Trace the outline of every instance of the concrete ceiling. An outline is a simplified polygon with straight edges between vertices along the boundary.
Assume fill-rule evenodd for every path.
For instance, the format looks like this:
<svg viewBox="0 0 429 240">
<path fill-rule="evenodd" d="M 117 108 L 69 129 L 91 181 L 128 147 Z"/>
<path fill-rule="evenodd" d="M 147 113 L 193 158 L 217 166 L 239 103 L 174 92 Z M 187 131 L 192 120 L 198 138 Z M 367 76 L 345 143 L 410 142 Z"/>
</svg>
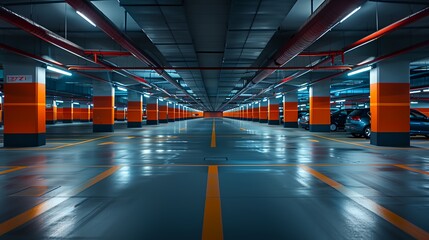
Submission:
<svg viewBox="0 0 429 240">
<path fill-rule="evenodd" d="M 131 56 L 106 56 L 102 59 L 117 66 L 127 67 L 132 74 L 142 77 L 152 84 L 176 96 L 178 101 L 194 107 L 213 111 L 218 110 L 256 74 L 258 67 L 263 67 L 284 44 L 293 36 L 324 1 L 319 0 L 158 0 L 100 0 L 91 2 L 143 51 L 161 66 L 169 68 L 168 73 L 176 81 L 192 96 L 200 103 L 195 103 L 181 91 L 165 80 L 153 70 L 135 68 L 147 68 L 146 64 Z M 118 43 L 80 17 L 66 2 L 58 0 L 2 0 L 0 5 L 42 26 L 84 48 L 109 51 L 125 51 Z M 429 6 L 428 0 L 375 0 L 365 2 L 360 10 L 346 21 L 334 27 L 306 50 L 312 52 L 340 50 L 346 46 L 382 28 Z M 378 57 L 420 42 L 429 40 L 429 18 L 425 18 L 393 32 L 360 48 L 346 54 L 344 63 L 337 56 L 333 65 L 353 65 L 371 57 Z M 98 66 L 35 37 L 4 21 L 0 21 L 0 43 L 7 45 L 38 56 L 47 56 L 68 66 Z M 260 94 L 263 90 L 296 72 L 297 71 L 277 71 L 228 105 L 225 110 L 240 103 L 252 101 L 295 89 L 301 85 L 320 79 L 338 72 L 333 70 L 312 72 L 295 79 L 279 87 Z M 84 76 L 77 76 L 67 80 L 68 84 L 60 81 L 58 75 L 50 75 L 52 90 L 49 94 L 75 97 L 90 98 L 91 80 Z M 425 86 L 427 81 L 424 67 L 428 65 L 429 49 L 426 47 L 399 57 L 407 59 L 421 69 L 413 70 L 412 86 Z M 342 89 L 351 97 L 355 93 L 359 96 L 367 86 L 368 78 L 366 75 L 353 80 L 342 75 L 333 79 L 333 96 L 342 95 L 337 92 Z M 88 70 L 87 73 L 133 90 L 152 92 L 133 79 L 110 71 Z M 36 63 L 8 51 L 0 50 L 0 64 L 29 62 Z M 305 66 L 321 58 L 319 57 L 295 57 L 284 67 Z M 157 96 L 168 97 L 162 93 L 153 91 Z M 225 67 L 238 69 L 220 69 Z"/>
</svg>

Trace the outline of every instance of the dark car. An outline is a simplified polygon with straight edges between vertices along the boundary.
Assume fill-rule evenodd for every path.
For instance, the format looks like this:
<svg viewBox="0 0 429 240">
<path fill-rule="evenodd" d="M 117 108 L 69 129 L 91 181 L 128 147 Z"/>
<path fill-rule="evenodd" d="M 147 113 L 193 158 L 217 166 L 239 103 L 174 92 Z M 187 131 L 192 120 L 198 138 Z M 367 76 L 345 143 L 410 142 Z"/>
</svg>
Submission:
<svg viewBox="0 0 429 240">
<path fill-rule="evenodd" d="M 308 112 L 303 114 L 302 115 L 298 120 L 298 125 L 302 128 L 306 129 L 307 131 L 309 128 L 309 114 Z"/>
<path fill-rule="evenodd" d="M 343 129 L 345 126 L 346 120 L 348 115 L 353 111 L 355 110 L 351 109 L 342 109 L 344 110 L 339 110 L 331 113 L 331 121 L 330 130 L 332 131 L 336 131 L 339 129 Z"/>
<path fill-rule="evenodd" d="M 371 129 L 370 122 L 371 124 L 370 112 L 369 108 L 365 109 L 360 109 L 356 110 L 349 114 L 347 118 L 345 127 L 346 131 L 351 133 L 355 137 L 359 137 L 364 136 L 365 138 L 369 138 L 371 134 Z M 410 135 L 423 135 L 429 139 L 429 121 L 427 117 L 422 113 L 414 109 L 410 109 Z"/>
<path fill-rule="evenodd" d="M 350 133 L 355 137 L 359 137 L 363 136 L 367 138 L 369 138 L 371 133 L 370 122 L 370 111 L 369 107 L 364 109 L 357 109 L 353 111 L 347 116 L 345 126 L 345 130 Z"/>
</svg>

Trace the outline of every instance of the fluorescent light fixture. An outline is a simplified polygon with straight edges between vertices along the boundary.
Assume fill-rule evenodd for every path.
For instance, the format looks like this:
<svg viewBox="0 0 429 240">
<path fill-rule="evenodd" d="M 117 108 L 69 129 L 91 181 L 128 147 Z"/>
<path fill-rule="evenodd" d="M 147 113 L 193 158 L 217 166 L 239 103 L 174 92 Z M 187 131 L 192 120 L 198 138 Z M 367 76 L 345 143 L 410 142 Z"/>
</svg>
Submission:
<svg viewBox="0 0 429 240">
<path fill-rule="evenodd" d="M 303 107 L 307 106 L 305 105 L 307 104 L 302 104 L 297 106 Z"/>
<path fill-rule="evenodd" d="M 150 95 L 148 94 L 144 94 L 144 97 L 149 98 L 150 98 Z"/>
<path fill-rule="evenodd" d="M 361 7 L 359 7 L 355 9 L 341 20 L 340 23 L 342 23 L 343 22 L 355 13 L 361 9 Z"/>
<path fill-rule="evenodd" d="M 63 101 L 61 100 L 56 100 L 57 103 L 63 103 Z"/>
<path fill-rule="evenodd" d="M 252 94 L 251 94 L 244 93 L 239 96 L 248 97 L 252 96 Z"/>
<path fill-rule="evenodd" d="M 303 91 L 307 90 L 307 87 L 303 87 L 301 88 L 300 88 L 296 91 Z"/>
<path fill-rule="evenodd" d="M 78 102 L 74 102 L 71 104 L 75 105 L 79 105 L 79 103 Z"/>
<path fill-rule="evenodd" d="M 276 95 L 275 99 L 276 98 L 280 98 L 284 95 L 281 94 L 280 95 Z"/>
<path fill-rule="evenodd" d="M 163 98 L 159 98 L 159 101 L 164 101 L 164 99 Z"/>
<path fill-rule="evenodd" d="M 171 104 L 173 103 L 169 101 L 168 103 Z"/>
<path fill-rule="evenodd" d="M 95 104 L 90 104 L 91 107 L 95 106 L 93 105 Z"/>
<path fill-rule="evenodd" d="M 95 27 L 96 27 L 96 24 L 93 22 L 87 17 L 82 13 L 78 11 L 75 12 L 79 15 L 89 23 Z"/>
<path fill-rule="evenodd" d="M 232 98 L 228 97 L 225 99 L 228 100 Z"/>
<path fill-rule="evenodd" d="M 411 94 L 421 93 L 421 90 L 413 90 L 415 91 L 410 91 L 410 95 Z"/>
<path fill-rule="evenodd" d="M 122 91 L 126 91 L 128 90 L 122 87 L 117 87 L 117 90 Z"/>
<path fill-rule="evenodd" d="M 351 76 L 361 73 L 368 71 L 369 71 L 373 68 L 370 66 L 362 68 L 361 68 L 357 70 L 351 72 L 347 74 L 347 76 Z"/>
<path fill-rule="evenodd" d="M 429 89 L 424 89 L 423 92 L 429 92 Z"/>
<path fill-rule="evenodd" d="M 337 108 L 341 108 L 341 105 L 336 105 Z"/>
<path fill-rule="evenodd" d="M 331 104 L 335 102 L 334 101 L 330 101 Z"/>
<path fill-rule="evenodd" d="M 342 100 L 338 100 L 334 101 L 337 103 L 344 102 L 347 100 L 343 99 Z"/>
<path fill-rule="evenodd" d="M 364 104 L 358 104 L 359 107 L 364 107 L 366 105 Z"/>
<path fill-rule="evenodd" d="M 61 69 L 50 66 L 47 66 L 47 70 L 55 72 L 68 76 L 72 76 L 72 73 L 69 72 Z"/>
<path fill-rule="evenodd" d="M 419 103 L 415 101 L 411 101 L 411 104 L 417 104 Z"/>
<path fill-rule="evenodd" d="M 267 100 L 267 98 L 265 98 L 261 101 L 266 102 Z"/>
</svg>

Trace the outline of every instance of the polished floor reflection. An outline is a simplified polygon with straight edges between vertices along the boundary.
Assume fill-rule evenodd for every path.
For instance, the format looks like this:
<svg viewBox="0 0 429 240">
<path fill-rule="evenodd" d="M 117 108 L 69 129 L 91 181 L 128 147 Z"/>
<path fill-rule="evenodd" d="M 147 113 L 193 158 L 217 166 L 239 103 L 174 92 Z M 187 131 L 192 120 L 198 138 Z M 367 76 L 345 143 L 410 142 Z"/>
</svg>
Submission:
<svg viewBox="0 0 429 240">
<path fill-rule="evenodd" d="M 346 133 L 313 133 L 300 129 L 290 129 L 258 123 L 219 118 L 182 121 L 137 129 L 127 129 L 125 123 L 117 123 L 114 133 L 92 133 L 91 123 L 58 124 L 48 127 L 48 145 L 37 148 L 9 149 L 0 147 L 0 239 L 260 239 L 429 239 L 429 155 L 429 141 L 423 138 L 413 138 L 411 148 L 387 148 L 371 146 L 367 140 L 350 138 Z"/>
</svg>

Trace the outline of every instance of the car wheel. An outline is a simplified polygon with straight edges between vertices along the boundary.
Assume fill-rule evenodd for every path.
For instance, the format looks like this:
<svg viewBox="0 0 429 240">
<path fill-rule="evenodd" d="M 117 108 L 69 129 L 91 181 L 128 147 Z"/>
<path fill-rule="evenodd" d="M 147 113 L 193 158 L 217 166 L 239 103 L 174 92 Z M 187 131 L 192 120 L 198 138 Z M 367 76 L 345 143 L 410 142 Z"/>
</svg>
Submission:
<svg viewBox="0 0 429 240">
<path fill-rule="evenodd" d="M 330 125 L 330 131 L 337 131 L 337 125 L 333 123 L 333 124 Z"/>
<path fill-rule="evenodd" d="M 425 137 L 429 139 L 429 135 L 425 135 Z"/>
<path fill-rule="evenodd" d="M 368 139 L 370 138 L 371 134 L 371 129 L 368 125 L 367 127 L 365 127 L 363 131 L 364 133 L 364 137 Z"/>
<path fill-rule="evenodd" d="M 351 135 L 354 137 L 359 138 L 357 137 L 362 137 L 362 135 L 357 133 L 352 133 Z"/>
</svg>

